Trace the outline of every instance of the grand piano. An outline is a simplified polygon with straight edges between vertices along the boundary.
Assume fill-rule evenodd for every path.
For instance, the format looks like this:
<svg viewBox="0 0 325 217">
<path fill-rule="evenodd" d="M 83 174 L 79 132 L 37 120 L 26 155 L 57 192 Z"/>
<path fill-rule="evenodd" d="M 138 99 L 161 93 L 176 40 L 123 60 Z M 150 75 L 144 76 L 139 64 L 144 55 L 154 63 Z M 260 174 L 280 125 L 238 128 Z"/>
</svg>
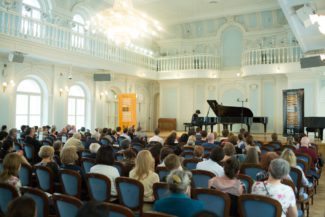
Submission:
<svg viewBox="0 0 325 217">
<path fill-rule="evenodd" d="M 306 127 L 307 134 L 309 132 L 318 132 L 318 138 L 322 140 L 323 140 L 323 131 L 325 127 L 325 117 L 304 117 L 304 127 Z"/>
<path fill-rule="evenodd" d="M 204 118 L 200 118 L 195 122 L 191 124 L 194 126 L 206 126 L 204 127 L 210 126 L 211 132 L 213 131 L 213 126 L 217 124 L 223 124 L 223 129 L 228 128 L 228 126 L 230 126 L 230 130 L 232 130 L 232 125 L 235 124 L 244 124 L 246 125 L 249 132 L 251 127 L 252 123 L 262 123 L 264 126 L 264 133 L 266 133 L 267 127 L 268 118 L 266 117 L 254 117 L 252 112 L 249 108 L 244 107 L 224 106 L 219 104 L 216 100 L 207 100 L 208 103 L 210 107 L 213 111 L 216 116 L 217 117 L 208 117 L 208 115 Z"/>
</svg>

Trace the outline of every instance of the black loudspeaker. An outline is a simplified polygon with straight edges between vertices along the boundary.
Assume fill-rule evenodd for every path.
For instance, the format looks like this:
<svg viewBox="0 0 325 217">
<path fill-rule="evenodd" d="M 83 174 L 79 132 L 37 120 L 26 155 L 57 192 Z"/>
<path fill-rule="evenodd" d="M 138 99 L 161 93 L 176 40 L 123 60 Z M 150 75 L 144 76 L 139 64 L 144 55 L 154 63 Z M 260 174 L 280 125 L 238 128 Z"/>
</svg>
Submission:
<svg viewBox="0 0 325 217">
<path fill-rule="evenodd" d="M 94 81 L 111 81 L 111 75 L 109 74 L 94 74 Z"/>
<path fill-rule="evenodd" d="M 23 63 L 24 61 L 24 57 L 23 53 L 17 52 L 11 52 L 13 53 L 9 53 L 8 57 L 8 61 L 10 62 Z"/>
<path fill-rule="evenodd" d="M 311 57 L 301 58 L 300 61 L 301 68 L 309 68 L 325 66 L 325 60 L 322 60 L 320 56 L 313 56 Z"/>
</svg>

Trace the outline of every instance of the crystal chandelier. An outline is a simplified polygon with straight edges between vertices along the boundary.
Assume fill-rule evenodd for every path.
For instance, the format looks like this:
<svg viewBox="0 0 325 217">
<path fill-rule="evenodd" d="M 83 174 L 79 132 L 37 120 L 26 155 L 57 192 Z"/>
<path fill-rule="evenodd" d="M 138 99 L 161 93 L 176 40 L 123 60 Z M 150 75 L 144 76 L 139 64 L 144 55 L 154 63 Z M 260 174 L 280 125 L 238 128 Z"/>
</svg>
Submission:
<svg viewBox="0 0 325 217">
<path fill-rule="evenodd" d="M 137 39 L 153 37 L 157 36 L 160 31 L 162 31 L 162 27 L 160 26 L 159 22 L 149 17 L 145 14 L 135 9 L 134 9 L 132 0 L 115 0 L 112 8 L 105 9 L 97 14 L 92 18 L 90 23 L 91 27 L 94 31 L 98 31 L 106 35 L 107 38 L 113 41 L 117 44 L 121 44 L 126 45 Z"/>
</svg>

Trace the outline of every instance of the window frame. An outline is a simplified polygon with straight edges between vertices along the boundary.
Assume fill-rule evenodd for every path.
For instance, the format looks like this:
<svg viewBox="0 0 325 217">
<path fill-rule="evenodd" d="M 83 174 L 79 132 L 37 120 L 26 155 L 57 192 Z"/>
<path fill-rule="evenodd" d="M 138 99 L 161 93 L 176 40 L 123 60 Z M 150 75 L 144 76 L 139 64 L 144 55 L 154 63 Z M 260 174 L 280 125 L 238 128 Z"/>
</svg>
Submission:
<svg viewBox="0 0 325 217">
<path fill-rule="evenodd" d="M 72 85 L 69 89 L 69 93 L 67 99 L 67 124 L 71 125 L 75 125 L 77 129 L 79 126 L 77 126 L 77 117 L 82 117 L 82 116 L 77 114 L 77 103 L 78 99 L 82 99 L 84 102 L 84 106 L 83 104 L 84 109 L 84 113 L 83 115 L 84 121 L 83 126 L 80 126 L 81 127 L 86 127 L 87 117 L 87 98 L 86 93 L 82 86 L 77 84 L 76 85 Z M 70 89 L 75 86 L 76 86 L 82 90 L 83 94 L 83 96 L 71 96 L 70 93 Z M 72 99 L 74 100 L 74 105 L 75 109 L 74 110 L 74 115 L 70 115 L 69 112 L 69 100 Z M 69 117 L 72 116 L 74 117 L 74 123 L 69 123 Z"/>
</svg>

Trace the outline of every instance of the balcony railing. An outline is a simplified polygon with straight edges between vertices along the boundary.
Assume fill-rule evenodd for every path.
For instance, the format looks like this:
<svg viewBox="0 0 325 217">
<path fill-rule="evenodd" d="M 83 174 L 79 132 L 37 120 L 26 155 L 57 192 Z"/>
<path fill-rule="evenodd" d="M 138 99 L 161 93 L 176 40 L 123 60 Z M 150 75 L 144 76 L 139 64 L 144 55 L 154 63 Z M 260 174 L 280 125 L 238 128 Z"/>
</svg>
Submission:
<svg viewBox="0 0 325 217">
<path fill-rule="evenodd" d="M 114 45 L 104 38 L 97 37 L 86 33 L 85 34 L 81 34 L 72 30 L 72 28 L 64 27 L 22 15 L 12 11 L 8 11 L 0 8 L 0 34 L 4 34 L 10 36 L 44 44 L 51 47 L 59 48 L 74 52 L 80 53 L 119 63 L 128 64 L 138 66 L 146 69 L 153 70 L 157 69 L 156 59 L 152 57 L 143 55 Z"/>
<path fill-rule="evenodd" d="M 244 51 L 242 57 L 242 65 L 245 66 L 255 65 L 266 64 L 273 64 L 292 63 L 299 62 L 300 58 L 303 57 L 303 54 L 300 47 L 298 46 L 292 46 L 288 47 L 271 48 L 261 49 L 257 49 Z"/>
<path fill-rule="evenodd" d="M 160 71 L 167 71 L 188 70 L 218 70 L 219 68 L 219 59 L 217 56 L 209 55 L 194 55 L 190 56 L 185 56 L 165 57 L 161 57 L 157 59 L 157 70 Z"/>
</svg>

